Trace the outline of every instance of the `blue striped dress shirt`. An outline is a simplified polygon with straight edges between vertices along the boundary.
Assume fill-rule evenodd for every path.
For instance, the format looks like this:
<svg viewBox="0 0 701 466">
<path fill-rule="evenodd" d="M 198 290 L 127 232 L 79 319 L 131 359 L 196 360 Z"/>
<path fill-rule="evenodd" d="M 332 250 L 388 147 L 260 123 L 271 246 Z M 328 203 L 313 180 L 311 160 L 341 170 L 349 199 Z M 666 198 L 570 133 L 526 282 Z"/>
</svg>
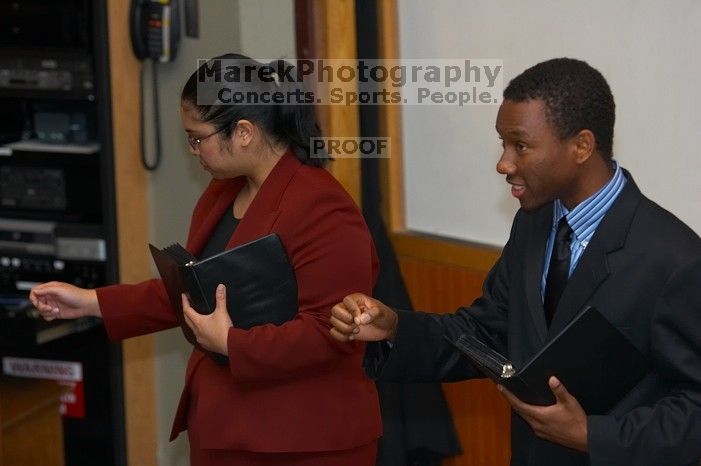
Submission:
<svg viewBox="0 0 701 466">
<path fill-rule="evenodd" d="M 620 166 L 614 160 L 615 171 L 611 180 L 601 189 L 570 211 L 565 207 L 559 199 L 554 201 L 553 220 L 551 231 L 547 242 L 544 260 L 545 264 L 541 282 L 541 296 L 543 298 L 554 240 L 560 219 L 565 216 L 573 232 L 570 245 L 571 257 L 569 272 L 570 277 L 594 234 L 600 222 L 622 190 L 626 183 L 626 178 Z"/>
</svg>

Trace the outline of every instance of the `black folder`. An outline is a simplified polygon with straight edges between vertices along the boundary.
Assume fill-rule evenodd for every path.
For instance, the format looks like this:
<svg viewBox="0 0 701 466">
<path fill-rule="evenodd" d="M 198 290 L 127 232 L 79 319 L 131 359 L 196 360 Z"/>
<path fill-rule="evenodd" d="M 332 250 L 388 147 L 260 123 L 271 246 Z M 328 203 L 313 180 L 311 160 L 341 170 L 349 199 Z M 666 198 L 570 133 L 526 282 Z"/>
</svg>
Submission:
<svg viewBox="0 0 701 466">
<path fill-rule="evenodd" d="M 577 400 L 588 415 L 607 414 L 644 376 L 648 370 L 645 359 L 638 349 L 594 307 L 586 306 L 573 320 L 522 367 L 517 368 L 506 358 L 473 334 L 463 334 L 455 341 L 448 340 L 481 371 L 495 382 L 502 385 L 524 402 L 536 405 L 552 405 L 556 401 L 548 384 L 549 376 L 556 376 Z"/>
<path fill-rule="evenodd" d="M 150 244 L 150 250 L 173 307 L 176 311 L 185 337 L 191 344 L 198 346 L 194 335 L 183 319 L 181 294 L 185 293 L 194 309 L 201 314 L 210 314 L 216 307 L 215 293 L 218 284 L 223 283 L 226 287 L 228 312 L 235 327 L 246 329 L 265 324 L 280 325 L 294 318 L 298 309 L 297 286 L 295 275 L 279 237 L 274 233 L 199 261 L 180 245 L 176 243 L 161 250 Z"/>
</svg>

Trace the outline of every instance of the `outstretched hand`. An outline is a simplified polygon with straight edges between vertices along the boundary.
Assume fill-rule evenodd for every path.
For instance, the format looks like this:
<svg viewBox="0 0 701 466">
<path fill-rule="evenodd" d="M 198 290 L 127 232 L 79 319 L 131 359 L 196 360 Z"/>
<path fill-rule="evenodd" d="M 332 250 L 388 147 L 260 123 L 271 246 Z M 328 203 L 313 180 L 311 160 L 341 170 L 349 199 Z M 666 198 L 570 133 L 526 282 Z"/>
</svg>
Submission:
<svg viewBox="0 0 701 466">
<path fill-rule="evenodd" d="M 543 439 L 583 452 L 587 452 L 587 417 L 579 402 L 573 397 L 556 377 L 550 377 L 549 384 L 552 392 L 556 399 L 556 404 L 549 406 L 541 406 L 531 405 L 523 402 L 502 386 L 498 386 L 500 390 L 512 407 L 531 427 L 536 435 Z"/>
<path fill-rule="evenodd" d="M 381 302 L 362 293 L 355 293 L 345 297 L 343 301 L 332 308 L 330 321 L 332 326 L 330 332 L 333 337 L 340 341 L 349 341 L 353 340 L 370 341 L 392 340 L 395 334 L 398 318 L 396 312 Z"/>
<path fill-rule="evenodd" d="M 225 355 L 228 355 L 228 331 L 233 325 L 227 309 L 226 298 L 226 289 L 223 284 L 219 284 L 216 290 L 216 306 L 214 312 L 208 315 L 202 315 L 192 308 L 186 295 L 182 295 L 183 312 L 186 323 L 192 330 L 198 344 L 207 350 Z"/>
<path fill-rule="evenodd" d="M 56 319 L 72 319 L 90 316 L 101 317 L 101 314 L 95 290 L 89 289 L 83 289 L 67 283 L 54 281 L 38 285 L 32 288 L 29 295 L 29 299 L 45 320 L 50 321 Z"/>
</svg>

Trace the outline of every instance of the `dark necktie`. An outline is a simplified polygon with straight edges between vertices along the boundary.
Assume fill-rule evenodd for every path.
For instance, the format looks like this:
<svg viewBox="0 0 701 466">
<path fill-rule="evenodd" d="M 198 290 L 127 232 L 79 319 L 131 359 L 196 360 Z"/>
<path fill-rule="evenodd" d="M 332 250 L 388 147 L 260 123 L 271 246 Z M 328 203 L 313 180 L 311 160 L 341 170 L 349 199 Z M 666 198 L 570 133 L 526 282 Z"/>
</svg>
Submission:
<svg viewBox="0 0 701 466">
<path fill-rule="evenodd" d="M 570 239 L 572 231 L 564 216 L 559 222 L 551 256 L 549 270 L 547 275 L 544 296 L 544 305 L 546 321 L 550 325 L 558 303 L 569 278 L 569 270 L 571 257 L 570 246 Z"/>
</svg>

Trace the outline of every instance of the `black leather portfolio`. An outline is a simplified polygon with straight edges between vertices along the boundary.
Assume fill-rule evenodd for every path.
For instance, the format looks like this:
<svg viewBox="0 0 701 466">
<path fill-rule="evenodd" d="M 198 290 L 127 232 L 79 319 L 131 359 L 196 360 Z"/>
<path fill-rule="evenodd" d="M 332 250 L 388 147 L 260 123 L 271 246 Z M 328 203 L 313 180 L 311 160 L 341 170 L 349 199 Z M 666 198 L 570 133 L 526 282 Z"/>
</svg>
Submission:
<svg viewBox="0 0 701 466">
<path fill-rule="evenodd" d="M 641 352 L 595 308 L 587 306 L 575 318 L 523 367 L 514 367 L 510 361 L 474 335 L 464 333 L 452 344 L 489 378 L 502 385 L 524 402 L 537 405 L 551 405 L 556 402 L 548 383 L 549 377 L 555 375 L 579 402 L 588 415 L 606 414 L 647 374 L 647 364 Z"/>
<path fill-rule="evenodd" d="M 178 314 L 184 335 L 191 344 L 198 346 L 191 329 L 183 321 L 181 294 L 186 294 L 193 308 L 202 314 L 210 314 L 216 307 L 215 293 L 218 284 L 223 283 L 226 287 L 228 312 L 235 327 L 245 329 L 264 324 L 280 325 L 294 318 L 298 309 L 297 286 L 295 274 L 277 234 L 271 234 L 199 261 L 178 243 L 161 249 L 149 244 L 152 255 L 173 307 Z"/>
</svg>

